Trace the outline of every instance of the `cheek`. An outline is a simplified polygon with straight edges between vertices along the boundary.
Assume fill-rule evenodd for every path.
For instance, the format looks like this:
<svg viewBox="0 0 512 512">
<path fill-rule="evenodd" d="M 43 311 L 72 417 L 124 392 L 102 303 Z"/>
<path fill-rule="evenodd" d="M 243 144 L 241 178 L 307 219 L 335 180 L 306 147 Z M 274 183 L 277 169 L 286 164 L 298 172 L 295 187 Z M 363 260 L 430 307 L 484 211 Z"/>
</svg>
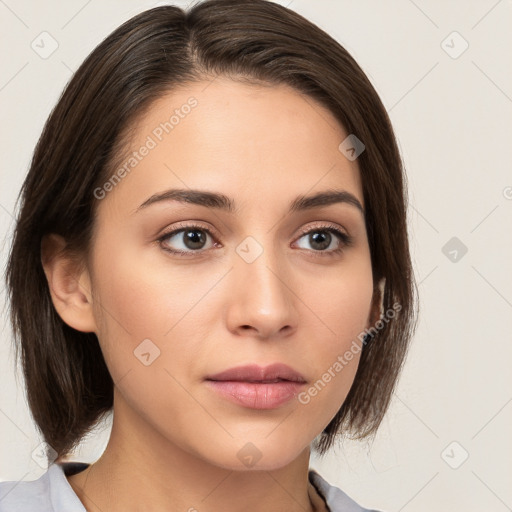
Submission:
<svg viewBox="0 0 512 512">
<path fill-rule="evenodd" d="M 98 328 L 98 334 L 107 364 L 114 379 L 124 376 L 129 370 L 140 366 L 140 355 L 150 353 L 150 361 L 156 356 L 160 358 L 159 363 L 166 362 L 171 368 L 185 362 L 199 349 L 200 341 L 205 338 L 208 328 L 206 320 L 214 298 L 209 292 L 222 277 L 221 273 L 212 271 L 199 273 L 192 265 L 173 265 L 159 257 L 158 262 L 144 260 L 144 255 L 125 243 L 123 251 L 115 251 L 115 243 L 110 239 L 111 243 L 98 243 L 94 261 L 95 269 L 94 280 L 95 312 Z M 177 342 L 179 347 L 170 358 L 168 352 Z"/>
<path fill-rule="evenodd" d="M 321 326 L 322 332 L 328 333 L 322 337 L 317 334 L 315 341 L 315 353 L 309 353 L 309 364 L 312 369 L 313 378 L 301 394 L 297 398 L 306 417 L 316 417 L 316 428 L 323 430 L 338 412 L 351 388 L 359 365 L 364 331 L 369 314 L 371 301 L 371 282 L 369 287 L 360 285 L 357 289 L 347 287 L 343 293 L 334 294 L 329 302 L 324 296 L 321 299 L 325 308 L 321 317 L 327 328 Z"/>
<path fill-rule="evenodd" d="M 323 331 L 327 336 L 323 345 L 327 351 L 341 350 L 369 326 L 373 293 L 373 280 L 369 254 L 361 254 L 361 256 L 353 257 L 337 269 L 331 269 L 322 276 L 315 276 L 310 282 L 303 298 L 306 303 L 321 322 Z"/>
<path fill-rule="evenodd" d="M 324 281 L 314 280 L 315 287 L 310 287 L 308 292 L 304 293 L 303 299 L 313 312 L 311 316 L 309 332 L 313 332 L 313 324 L 317 326 L 315 341 L 315 355 L 310 360 L 309 364 L 314 366 L 315 380 L 302 396 L 298 396 L 299 402 L 311 409 L 311 414 L 317 414 L 323 418 L 326 426 L 341 406 L 352 385 L 359 363 L 363 338 L 370 318 L 373 289 L 371 266 L 368 260 L 362 258 L 348 265 L 337 274 Z"/>
</svg>

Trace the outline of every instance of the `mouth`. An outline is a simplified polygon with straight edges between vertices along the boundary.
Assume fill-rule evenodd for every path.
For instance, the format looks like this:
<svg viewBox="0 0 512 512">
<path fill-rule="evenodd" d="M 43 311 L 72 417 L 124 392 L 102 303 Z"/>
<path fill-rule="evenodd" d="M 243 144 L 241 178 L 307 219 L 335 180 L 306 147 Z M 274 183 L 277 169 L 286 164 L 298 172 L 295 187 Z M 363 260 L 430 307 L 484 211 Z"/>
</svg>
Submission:
<svg viewBox="0 0 512 512">
<path fill-rule="evenodd" d="M 275 409 L 288 402 L 298 394 L 306 383 L 305 378 L 298 372 L 286 365 L 278 363 L 264 367 L 260 367 L 256 365 L 250 365 L 233 368 L 224 371 L 207 377 L 205 380 L 209 388 L 222 397 L 243 407 L 255 409 Z"/>
<path fill-rule="evenodd" d="M 284 381 L 302 383 L 306 382 L 305 378 L 298 372 L 289 366 L 281 363 L 277 363 L 265 367 L 261 367 L 256 365 L 250 365 L 235 367 L 207 377 L 206 380 L 213 381 L 231 381 L 242 382 L 265 383 L 275 383 Z"/>
</svg>

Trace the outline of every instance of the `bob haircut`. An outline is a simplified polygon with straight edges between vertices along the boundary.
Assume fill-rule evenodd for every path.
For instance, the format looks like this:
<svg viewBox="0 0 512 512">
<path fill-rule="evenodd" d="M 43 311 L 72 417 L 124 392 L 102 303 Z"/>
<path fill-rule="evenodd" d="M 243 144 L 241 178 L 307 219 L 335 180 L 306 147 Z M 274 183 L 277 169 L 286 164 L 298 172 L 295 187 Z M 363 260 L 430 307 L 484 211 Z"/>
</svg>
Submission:
<svg viewBox="0 0 512 512">
<path fill-rule="evenodd" d="M 79 332 L 63 322 L 53 306 L 41 260 L 41 241 L 46 234 L 59 233 L 67 242 L 66 250 L 86 263 L 92 237 L 98 199 L 93 192 L 109 179 L 121 158 L 136 119 L 149 109 L 154 101 L 180 87 L 221 76 L 245 83 L 271 86 L 285 84 L 310 97 L 329 109 L 349 134 L 355 134 L 366 146 L 358 158 L 366 207 L 365 220 L 369 243 L 375 292 L 379 293 L 378 282 L 384 277 L 383 311 L 396 310 L 393 318 L 364 341 L 354 382 L 343 405 L 315 442 L 314 449 L 323 455 L 332 445 L 337 434 L 350 434 L 359 439 L 375 433 L 387 409 L 415 327 L 415 285 L 409 251 L 406 216 L 406 181 L 399 151 L 387 112 L 366 75 L 347 51 L 324 31 L 295 12 L 266 0 L 207 0 L 186 11 L 173 5 L 148 9 L 125 22 L 94 49 L 70 80 L 44 126 L 18 199 L 19 210 L 6 275 L 17 360 L 21 358 L 29 407 L 43 439 L 63 459 L 113 406 L 113 382 L 106 365 L 95 333 Z"/>
</svg>

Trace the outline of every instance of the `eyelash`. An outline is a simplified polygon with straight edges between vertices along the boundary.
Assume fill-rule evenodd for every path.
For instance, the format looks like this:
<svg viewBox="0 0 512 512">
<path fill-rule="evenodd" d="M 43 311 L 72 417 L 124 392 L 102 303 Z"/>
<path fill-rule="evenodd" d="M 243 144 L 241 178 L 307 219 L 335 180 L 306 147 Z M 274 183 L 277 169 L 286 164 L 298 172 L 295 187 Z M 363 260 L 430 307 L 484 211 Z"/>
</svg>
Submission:
<svg viewBox="0 0 512 512">
<path fill-rule="evenodd" d="M 353 244 L 353 238 L 332 224 L 319 225 L 312 228 L 305 228 L 301 229 L 299 239 L 308 234 L 325 231 L 335 234 L 340 241 L 340 246 L 336 249 L 328 251 L 307 251 L 312 253 L 314 257 L 332 257 L 338 255 Z M 210 237 L 215 238 L 210 229 L 200 225 L 194 224 L 178 224 L 177 228 L 165 233 L 157 239 L 163 250 L 179 257 L 189 257 L 195 253 L 203 253 L 210 249 L 194 251 L 181 251 L 163 246 L 163 242 L 167 239 L 177 234 L 186 230 L 196 230 L 206 232 Z"/>
</svg>

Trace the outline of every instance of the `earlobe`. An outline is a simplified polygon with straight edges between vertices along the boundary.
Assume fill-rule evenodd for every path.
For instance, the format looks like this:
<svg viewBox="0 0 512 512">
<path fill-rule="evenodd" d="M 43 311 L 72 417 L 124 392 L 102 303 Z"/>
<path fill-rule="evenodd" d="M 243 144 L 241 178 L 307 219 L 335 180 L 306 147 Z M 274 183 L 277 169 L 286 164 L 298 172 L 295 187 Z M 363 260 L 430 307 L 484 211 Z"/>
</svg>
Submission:
<svg viewBox="0 0 512 512">
<path fill-rule="evenodd" d="M 96 332 L 96 326 L 93 313 L 93 305 L 90 279 L 87 270 L 82 267 L 75 257 L 66 250 L 66 241 L 60 236 L 53 233 L 44 237 L 41 244 L 41 261 L 47 280 L 53 304 L 57 312 L 63 321 L 72 328 L 84 332 Z"/>
</svg>

